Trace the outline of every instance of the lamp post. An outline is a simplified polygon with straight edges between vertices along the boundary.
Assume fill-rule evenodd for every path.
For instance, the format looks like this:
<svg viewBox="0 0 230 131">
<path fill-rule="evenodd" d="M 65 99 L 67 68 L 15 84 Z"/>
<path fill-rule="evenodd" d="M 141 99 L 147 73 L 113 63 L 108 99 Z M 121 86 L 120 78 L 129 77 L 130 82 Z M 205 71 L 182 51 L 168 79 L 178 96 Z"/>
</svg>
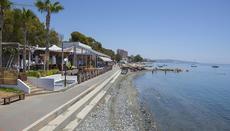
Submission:
<svg viewBox="0 0 230 131">
<path fill-rule="evenodd" d="M 66 58 L 64 59 L 65 67 L 65 74 L 64 72 L 65 77 L 64 81 L 64 85 L 66 88 L 66 82 L 67 84 L 66 80 L 66 76 L 67 64 L 66 66 L 68 59 Z"/>
<path fill-rule="evenodd" d="M 64 47 L 63 43 L 64 45 L 63 41 L 64 35 L 59 35 L 59 39 L 62 46 L 62 54 L 61 67 L 62 77 L 63 75 L 63 70 L 64 66 L 63 68 L 64 62 L 63 63 L 64 59 L 63 61 L 64 58 Z"/>
</svg>

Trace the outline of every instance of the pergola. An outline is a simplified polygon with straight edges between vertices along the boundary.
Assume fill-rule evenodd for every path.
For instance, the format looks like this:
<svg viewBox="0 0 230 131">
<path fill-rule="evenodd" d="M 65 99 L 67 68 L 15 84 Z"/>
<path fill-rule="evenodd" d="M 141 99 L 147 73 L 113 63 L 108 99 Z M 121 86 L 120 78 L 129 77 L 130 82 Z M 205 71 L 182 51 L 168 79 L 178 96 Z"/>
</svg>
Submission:
<svg viewBox="0 0 230 131">
<path fill-rule="evenodd" d="M 20 66 L 20 49 L 24 48 L 22 47 L 24 46 L 17 42 L 3 42 L 2 45 L 3 50 L 9 51 L 7 53 L 3 53 L 2 61 L 3 63 L 3 67 L 10 68 L 12 68 L 13 65 L 13 68 L 18 69 Z M 16 50 L 13 50 L 14 49 Z"/>
<path fill-rule="evenodd" d="M 55 45 L 52 45 L 49 49 L 51 60 L 50 66 L 57 66 L 59 69 L 63 70 L 63 58 L 68 57 L 71 62 L 73 66 L 79 69 L 86 68 L 97 68 L 99 64 L 98 64 L 100 60 L 106 62 L 112 62 L 111 58 L 109 56 L 94 50 L 89 46 L 81 43 L 79 42 L 64 42 L 63 45 L 63 50 L 62 48 Z M 3 65 L 8 68 L 22 69 L 23 67 L 23 60 L 22 62 L 23 50 L 24 46 L 16 42 L 3 42 L 3 49 L 13 49 L 17 50 L 13 53 L 3 54 Z M 46 47 L 31 46 L 27 46 L 26 49 L 26 57 L 27 55 L 26 66 L 29 70 L 31 66 L 35 66 L 40 68 L 44 68 L 44 59 Z"/>
<path fill-rule="evenodd" d="M 102 53 L 98 52 L 94 50 L 89 46 L 81 43 L 79 42 L 64 42 L 63 45 L 63 50 L 62 48 L 57 46 L 58 45 L 52 45 L 49 49 L 51 60 L 50 66 L 56 66 L 60 69 L 63 70 L 63 63 L 64 65 L 63 59 L 67 57 L 68 57 L 73 66 L 79 69 L 86 68 L 93 68 L 91 67 L 97 68 L 98 66 L 98 61 L 99 59 L 105 62 L 110 62 L 112 61 L 110 57 L 109 56 Z M 31 60 L 31 54 L 29 53 L 29 61 L 30 65 L 35 66 L 41 68 L 43 67 L 44 69 L 44 60 L 46 47 L 41 47 L 35 46 L 37 47 L 29 47 L 29 52 L 31 52 L 33 57 L 32 57 L 34 61 L 32 63 Z"/>
<path fill-rule="evenodd" d="M 62 48 L 61 48 L 56 45 L 51 45 L 53 46 L 49 47 L 49 53 L 50 51 L 49 55 L 51 56 L 51 63 L 50 65 L 62 66 L 63 61 L 61 60 L 63 59 L 62 56 L 62 54 L 64 58 L 65 57 L 69 55 L 70 54 L 69 50 L 66 49 L 62 50 Z M 33 53 L 35 57 L 35 63 L 34 61 L 33 65 L 39 65 L 44 67 L 45 52 L 46 48 L 45 47 L 41 47 L 35 46 L 37 47 L 33 47 Z M 57 62 L 57 57 L 61 59 L 58 59 L 59 61 L 58 60 Z"/>
<path fill-rule="evenodd" d="M 63 48 L 70 51 L 73 55 L 73 65 L 78 68 L 89 68 L 93 67 L 97 68 L 97 63 L 99 58 L 103 60 L 103 61 L 110 62 L 112 61 L 110 57 L 109 56 L 94 50 L 89 46 L 81 43 L 79 42 L 64 42 L 63 44 Z"/>
</svg>

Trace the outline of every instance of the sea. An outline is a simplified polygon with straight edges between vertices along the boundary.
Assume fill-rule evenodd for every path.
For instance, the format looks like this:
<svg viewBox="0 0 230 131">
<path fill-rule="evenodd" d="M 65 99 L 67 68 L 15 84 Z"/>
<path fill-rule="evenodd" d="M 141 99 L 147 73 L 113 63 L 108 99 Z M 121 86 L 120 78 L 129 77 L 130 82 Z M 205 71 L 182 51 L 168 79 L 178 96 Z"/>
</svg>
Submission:
<svg viewBox="0 0 230 131">
<path fill-rule="evenodd" d="M 190 71 L 186 72 L 177 73 L 171 72 L 146 72 L 136 77 L 133 82 L 138 91 L 140 101 L 145 104 L 149 111 L 150 111 L 159 131 L 230 131 L 230 65 L 219 65 L 219 68 L 212 68 L 212 64 L 197 64 L 196 63 L 197 67 L 191 67 L 191 64 L 158 63 L 154 63 L 153 66 L 165 65 L 165 68 L 179 68 Z"/>
</svg>

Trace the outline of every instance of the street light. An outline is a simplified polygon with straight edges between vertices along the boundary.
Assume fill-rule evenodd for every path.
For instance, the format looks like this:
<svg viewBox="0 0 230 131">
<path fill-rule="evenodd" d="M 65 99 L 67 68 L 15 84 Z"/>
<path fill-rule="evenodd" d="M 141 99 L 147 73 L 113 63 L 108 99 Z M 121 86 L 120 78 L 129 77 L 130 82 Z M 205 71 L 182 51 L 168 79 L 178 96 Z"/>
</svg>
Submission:
<svg viewBox="0 0 230 131">
<path fill-rule="evenodd" d="M 63 41 L 64 35 L 59 35 L 59 39 L 61 43 L 62 47 L 62 59 L 61 63 L 62 61 L 61 65 L 62 77 L 63 75 L 63 67 L 64 61 L 63 63 L 64 59 L 63 61 L 64 57 L 64 47 L 63 43 L 64 45 Z"/>
<path fill-rule="evenodd" d="M 67 64 L 66 66 L 68 59 L 69 58 L 65 58 L 64 60 L 65 64 L 65 74 L 64 72 L 65 77 L 64 81 L 64 85 L 66 88 L 66 76 Z"/>
</svg>

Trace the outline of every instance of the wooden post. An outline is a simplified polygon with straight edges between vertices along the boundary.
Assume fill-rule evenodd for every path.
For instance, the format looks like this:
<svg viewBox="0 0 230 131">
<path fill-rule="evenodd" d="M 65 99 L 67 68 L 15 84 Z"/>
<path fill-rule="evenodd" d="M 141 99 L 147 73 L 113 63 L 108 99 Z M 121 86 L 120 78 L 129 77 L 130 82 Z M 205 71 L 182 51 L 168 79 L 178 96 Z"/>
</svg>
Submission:
<svg viewBox="0 0 230 131">
<path fill-rule="evenodd" d="M 0 67 L 2 67 L 2 42 L 3 36 L 2 38 L 3 26 L 4 18 L 3 9 L 2 5 L 0 5 Z"/>
<path fill-rule="evenodd" d="M 86 63 L 86 68 L 88 68 L 88 61 L 87 63 L 88 59 L 87 61 L 88 57 L 88 55 L 86 53 L 85 57 Z"/>
<path fill-rule="evenodd" d="M 76 55 L 76 64 L 77 70 L 79 66 L 78 65 L 78 55 Z"/>
<path fill-rule="evenodd" d="M 95 57 L 95 68 L 97 68 L 97 54 Z"/>
<path fill-rule="evenodd" d="M 83 52 L 83 48 L 81 48 L 81 53 L 82 57 L 81 55 L 82 59 L 81 58 L 82 65 L 84 60 Z"/>
<path fill-rule="evenodd" d="M 17 68 L 18 73 L 19 72 L 20 64 L 20 48 L 18 43 L 17 53 L 18 51 L 17 65 L 18 63 Z"/>
<path fill-rule="evenodd" d="M 90 63 L 89 67 L 93 66 L 92 65 L 92 55 L 88 56 L 90 57 Z"/>
<path fill-rule="evenodd" d="M 73 56 L 74 54 L 73 59 L 73 65 L 76 66 L 76 43 L 74 43 Z"/>
<path fill-rule="evenodd" d="M 30 70 L 31 58 L 31 51 L 29 47 L 28 56 L 29 54 L 28 61 L 28 70 Z"/>
<path fill-rule="evenodd" d="M 63 76 L 64 64 L 64 51 L 63 47 L 64 49 L 63 45 L 64 46 L 62 41 L 61 40 L 62 44 L 62 59 L 61 68 L 62 74 Z"/>
</svg>

